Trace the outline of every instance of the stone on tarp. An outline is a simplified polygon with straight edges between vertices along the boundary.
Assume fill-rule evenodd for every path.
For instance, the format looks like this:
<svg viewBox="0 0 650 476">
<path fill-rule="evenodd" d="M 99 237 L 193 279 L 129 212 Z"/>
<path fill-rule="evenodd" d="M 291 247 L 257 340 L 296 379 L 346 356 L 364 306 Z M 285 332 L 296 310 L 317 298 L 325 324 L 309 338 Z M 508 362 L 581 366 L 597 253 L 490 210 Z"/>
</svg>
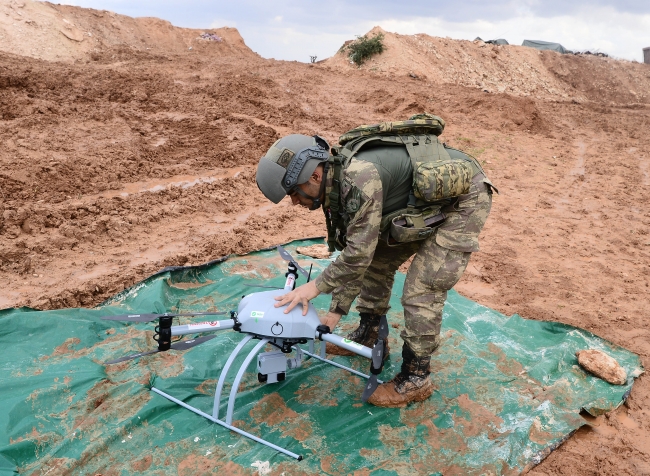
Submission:
<svg viewBox="0 0 650 476">
<path fill-rule="evenodd" d="M 318 259 L 329 259 L 331 254 L 327 245 L 321 244 L 311 245 L 313 246 L 301 247 L 297 247 L 296 250 L 298 253 Z"/>
<path fill-rule="evenodd" d="M 576 352 L 579 364 L 590 373 L 614 385 L 624 385 L 627 381 L 627 373 L 616 360 L 607 354 L 601 351 L 593 349 L 589 349 Z"/>
</svg>

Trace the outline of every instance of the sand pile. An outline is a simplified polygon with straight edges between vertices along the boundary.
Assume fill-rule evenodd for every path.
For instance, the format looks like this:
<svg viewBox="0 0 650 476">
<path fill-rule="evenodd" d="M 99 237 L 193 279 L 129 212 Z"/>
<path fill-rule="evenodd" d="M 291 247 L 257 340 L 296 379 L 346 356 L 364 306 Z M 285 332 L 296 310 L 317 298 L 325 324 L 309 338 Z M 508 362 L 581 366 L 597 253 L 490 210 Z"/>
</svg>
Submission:
<svg viewBox="0 0 650 476">
<path fill-rule="evenodd" d="M 497 46 L 478 41 L 455 40 L 430 36 L 425 34 L 402 35 L 385 31 L 376 26 L 366 36 L 373 36 L 381 32 L 384 36 L 385 52 L 370 59 L 360 69 L 384 76 L 405 76 L 434 85 L 449 83 L 480 89 L 492 93 L 502 93 L 546 99 L 583 101 L 590 100 L 614 102 L 650 102 L 650 72 L 645 65 L 601 57 L 564 55 L 548 51 L 539 51 L 531 48 L 511 45 Z M 344 50 L 326 60 L 327 64 L 343 70 L 356 69 L 357 65 L 351 64 Z"/>
<path fill-rule="evenodd" d="M 196 50 L 218 56 L 226 55 L 257 56 L 245 44 L 237 29 L 227 27 L 207 30 L 198 30 L 175 27 L 170 22 L 154 18 L 133 18 L 103 10 L 87 9 L 32 0 L 10 0 L 0 2 L 0 51 L 52 61 L 97 60 L 110 51 L 109 59 L 115 60 L 120 58 L 120 50 L 125 50 L 164 54 L 187 54 Z M 210 38 L 205 33 L 213 33 Z"/>
</svg>

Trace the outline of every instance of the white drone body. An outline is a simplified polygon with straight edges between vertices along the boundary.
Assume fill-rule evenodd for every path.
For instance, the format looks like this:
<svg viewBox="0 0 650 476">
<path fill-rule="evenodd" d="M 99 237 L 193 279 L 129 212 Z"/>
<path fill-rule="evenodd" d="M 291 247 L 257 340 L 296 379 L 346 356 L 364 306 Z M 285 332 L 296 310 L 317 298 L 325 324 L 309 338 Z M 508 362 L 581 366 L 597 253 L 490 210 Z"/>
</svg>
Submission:
<svg viewBox="0 0 650 476">
<path fill-rule="evenodd" d="M 102 319 L 135 322 L 149 322 L 159 319 L 154 338 L 158 343 L 158 349 L 112 360 L 105 364 L 118 363 L 162 351 L 172 350 L 185 350 L 214 338 L 217 331 L 232 329 L 245 335 L 232 352 L 222 370 L 216 387 L 212 415 L 203 412 L 154 387 L 152 391 L 220 425 L 299 460 L 301 456 L 233 426 L 232 422 L 237 392 L 246 369 L 257 353 L 258 381 L 269 384 L 285 380 L 287 369 L 299 368 L 305 356 L 314 358 L 368 379 L 362 398 L 364 403 L 381 381 L 376 378 L 383 368 L 384 340 L 388 335 L 388 326 L 384 315 L 381 322 L 378 341 L 372 349 L 332 333 L 327 326 L 322 325 L 314 306 L 309 302 L 306 315 L 303 315 L 303 307 L 300 303 L 286 313 L 287 306 L 275 307 L 278 302 L 275 298 L 293 290 L 298 270 L 309 279 L 308 275 L 282 247 L 278 245 L 278 250 L 283 258 L 289 262 L 285 288 L 253 293 L 243 297 L 238 306 L 237 312 L 231 312 L 231 319 L 171 326 L 174 317 L 225 314 L 225 312 L 201 312 L 186 314 L 138 314 L 123 316 L 106 316 Z M 370 376 L 326 358 L 325 349 L 326 341 L 339 346 L 371 360 Z M 228 400 L 225 422 L 219 418 L 222 392 L 230 369 L 236 357 L 248 342 L 255 339 L 259 341 L 244 359 L 232 384 Z M 200 333 L 211 333 L 207 336 L 173 342 L 172 337 Z M 265 345 L 273 346 L 272 350 L 259 353 Z M 321 340 L 320 350 L 316 351 L 315 340 Z M 301 344 L 308 344 L 308 350 L 301 348 Z"/>
<path fill-rule="evenodd" d="M 258 335 L 286 339 L 302 339 L 316 335 L 316 328 L 321 325 L 317 312 L 312 305 L 308 306 L 307 316 L 302 315 L 303 309 L 302 305 L 298 305 L 285 314 L 286 306 L 275 308 L 277 302 L 274 298 L 289 292 L 283 289 L 256 293 L 245 296 L 240 302 L 238 307 L 237 318 L 241 325 L 241 331 Z"/>
</svg>

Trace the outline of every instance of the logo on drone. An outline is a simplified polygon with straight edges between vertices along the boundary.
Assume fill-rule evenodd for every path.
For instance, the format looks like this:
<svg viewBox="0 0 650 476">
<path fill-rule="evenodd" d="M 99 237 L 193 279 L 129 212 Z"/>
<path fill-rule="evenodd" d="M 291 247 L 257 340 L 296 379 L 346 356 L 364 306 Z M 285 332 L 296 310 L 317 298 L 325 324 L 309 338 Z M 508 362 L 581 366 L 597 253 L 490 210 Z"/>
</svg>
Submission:
<svg viewBox="0 0 650 476">
<path fill-rule="evenodd" d="M 364 346 L 360 344 L 349 339 L 345 339 L 344 337 L 343 342 L 344 343 L 355 348 L 361 348 Z"/>
<path fill-rule="evenodd" d="M 264 312 L 260 311 L 251 311 L 251 313 L 250 317 L 255 318 L 263 318 L 264 316 Z"/>
</svg>

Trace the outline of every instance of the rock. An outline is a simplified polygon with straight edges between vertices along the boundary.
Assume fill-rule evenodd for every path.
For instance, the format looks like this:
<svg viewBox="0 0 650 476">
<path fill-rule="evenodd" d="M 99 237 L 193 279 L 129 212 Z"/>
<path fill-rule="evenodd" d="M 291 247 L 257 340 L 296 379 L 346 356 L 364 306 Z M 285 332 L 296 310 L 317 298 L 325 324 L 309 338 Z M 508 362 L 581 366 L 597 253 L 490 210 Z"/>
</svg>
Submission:
<svg viewBox="0 0 650 476">
<path fill-rule="evenodd" d="M 84 39 L 84 32 L 79 29 L 73 25 L 68 22 L 64 20 L 67 23 L 59 31 L 66 37 L 71 40 L 77 42 L 82 42 Z"/>
<path fill-rule="evenodd" d="M 314 245 L 307 247 L 297 247 L 296 250 L 298 253 L 318 259 L 328 259 L 331 253 L 330 253 L 327 245 L 322 245 L 316 244 L 318 245 Z"/>
<path fill-rule="evenodd" d="M 16 226 L 11 226 L 10 228 L 9 226 L 5 233 L 5 236 L 10 239 L 15 239 L 19 237 L 21 233 L 21 231 L 20 227 Z"/>
<path fill-rule="evenodd" d="M 603 352 L 598 350 L 589 349 L 576 352 L 578 362 L 584 369 L 598 377 L 612 384 L 619 385 L 624 385 L 627 381 L 627 376 L 626 372 L 615 359 Z"/>
<path fill-rule="evenodd" d="M 32 234 L 34 230 L 33 226 L 30 223 L 29 219 L 27 220 L 25 220 L 21 226 L 22 233 L 23 232 L 27 234 Z"/>
</svg>

